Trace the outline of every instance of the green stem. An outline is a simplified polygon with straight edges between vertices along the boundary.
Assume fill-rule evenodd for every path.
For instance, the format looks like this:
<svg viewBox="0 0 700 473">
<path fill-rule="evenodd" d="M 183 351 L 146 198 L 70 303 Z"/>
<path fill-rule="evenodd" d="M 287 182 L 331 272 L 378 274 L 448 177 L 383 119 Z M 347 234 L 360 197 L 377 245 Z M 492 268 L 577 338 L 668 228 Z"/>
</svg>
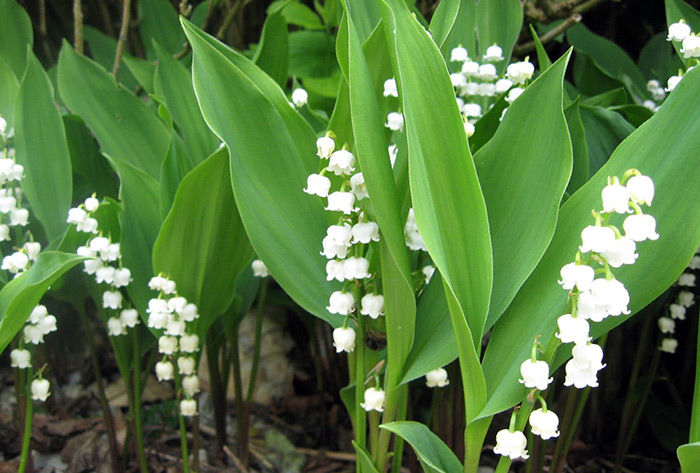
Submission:
<svg viewBox="0 0 700 473">
<path fill-rule="evenodd" d="M 249 464 L 248 451 L 248 436 L 245 419 L 246 413 L 246 403 L 243 394 L 241 376 L 241 367 L 238 340 L 238 328 L 236 328 L 232 337 L 229 342 L 231 346 L 232 356 L 232 362 L 234 378 L 236 406 L 236 418 L 238 438 L 238 449 L 241 462 L 247 469 Z"/>
<path fill-rule="evenodd" d="M 32 369 L 31 367 L 26 370 L 25 381 L 25 418 L 20 463 L 18 473 L 24 473 L 26 469 L 29 456 L 29 452 L 31 440 L 31 436 L 33 412 L 33 402 L 31 394 Z"/>
<path fill-rule="evenodd" d="M 379 428 L 380 416 L 379 412 L 373 411 L 368 414 L 369 420 L 370 449 L 371 456 L 376 459 L 377 455 L 379 446 Z"/>
<path fill-rule="evenodd" d="M 147 464 L 143 438 L 142 424 L 141 393 L 142 395 L 141 382 L 141 362 L 139 340 L 139 335 L 137 330 L 132 330 L 133 346 L 133 365 L 134 369 L 133 374 L 133 414 L 137 452 L 139 459 L 139 464 L 141 473 L 148 473 L 149 469 Z"/>
<path fill-rule="evenodd" d="M 185 420 L 180 408 L 180 402 L 182 399 L 182 390 L 181 377 L 178 370 L 175 368 L 175 381 L 177 394 L 176 399 L 176 409 L 178 417 L 180 434 L 183 469 L 183 473 L 189 473 L 190 471 L 187 438 L 187 432 Z"/>
<path fill-rule="evenodd" d="M 364 384 L 366 372 L 365 367 L 365 353 L 367 349 L 365 343 L 365 323 L 364 319 L 361 315 L 358 319 L 358 326 L 356 338 L 356 346 L 354 352 L 354 359 L 355 363 L 354 370 L 355 394 L 355 440 L 360 447 L 366 448 L 366 413 L 360 404 L 364 398 L 365 384 Z"/>
<path fill-rule="evenodd" d="M 207 340 L 205 345 L 207 356 L 211 389 L 211 393 L 213 404 L 216 435 L 216 457 L 220 460 L 224 461 L 225 455 L 223 448 L 226 442 L 226 404 L 225 400 L 226 392 L 226 387 L 222 384 L 219 359 L 219 352 L 223 347 L 225 340 L 219 343 L 214 334 L 214 330 L 207 331 Z"/>
<path fill-rule="evenodd" d="M 690 425 L 689 442 L 692 443 L 700 441 L 700 330 L 699 328 L 697 336 L 696 365 L 695 364 L 696 371 L 695 378 L 693 402 L 692 407 Z M 700 324 L 697 326 L 700 328 Z"/>
<path fill-rule="evenodd" d="M 264 308 L 268 285 L 268 278 L 263 278 L 260 287 L 258 297 L 258 302 L 256 316 L 254 343 L 254 348 L 248 390 L 246 398 L 247 403 L 253 402 L 252 401 L 254 394 L 260 356 Z"/>
<path fill-rule="evenodd" d="M 403 451 L 405 443 L 402 437 L 396 436 L 394 438 L 394 454 L 392 460 L 392 467 L 391 469 L 392 473 L 400 473 L 403 459 Z M 409 391 L 407 389 L 401 391 L 401 398 L 399 401 L 398 413 L 397 418 L 400 420 L 405 420 L 407 415 Z"/>
</svg>

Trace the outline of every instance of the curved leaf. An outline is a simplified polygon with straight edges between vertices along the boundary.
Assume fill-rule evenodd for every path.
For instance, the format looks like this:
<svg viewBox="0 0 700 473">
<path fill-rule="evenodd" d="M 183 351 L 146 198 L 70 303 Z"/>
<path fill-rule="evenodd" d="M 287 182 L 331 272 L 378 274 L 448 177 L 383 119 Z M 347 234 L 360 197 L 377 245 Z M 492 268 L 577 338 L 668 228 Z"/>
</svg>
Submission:
<svg viewBox="0 0 700 473">
<path fill-rule="evenodd" d="M 388 430 L 394 433 L 402 438 L 412 446 L 422 465 L 425 473 L 461 473 L 463 469 L 462 465 L 455 455 L 443 441 L 425 425 L 417 422 L 407 421 L 402 422 L 394 422 L 387 424 L 381 425 L 380 428 Z"/>
<path fill-rule="evenodd" d="M 19 88 L 19 82 L 10 67 L 0 58 L 0 115 L 4 118 L 7 123 L 7 130 L 13 129 L 14 125 L 14 108 L 17 92 Z"/>
<path fill-rule="evenodd" d="M 260 42 L 254 55 L 253 62 L 264 71 L 282 87 L 286 84 L 289 66 L 289 38 L 287 25 L 284 17 L 280 10 L 269 15 L 265 21 L 261 35 Z"/>
<path fill-rule="evenodd" d="M 185 43 L 185 39 L 178 22 L 178 15 L 173 7 L 172 3 L 167 0 L 139 0 L 138 5 L 139 30 L 142 41 L 148 57 L 153 59 L 159 56 L 157 50 L 154 46 L 154 42 L 160 45 L 171 55 L 178 53 L 183 47 Z"/>
<path fill-rule="evenodd" d="M 33 45 L 33 34 L 31 20 L 26 11 L 14 0 L 0 0 L 0 59 L 10 67 L 18 81 L 21 80 L 25 70 L 27 61 L 27 52 Z"/>
</svg>

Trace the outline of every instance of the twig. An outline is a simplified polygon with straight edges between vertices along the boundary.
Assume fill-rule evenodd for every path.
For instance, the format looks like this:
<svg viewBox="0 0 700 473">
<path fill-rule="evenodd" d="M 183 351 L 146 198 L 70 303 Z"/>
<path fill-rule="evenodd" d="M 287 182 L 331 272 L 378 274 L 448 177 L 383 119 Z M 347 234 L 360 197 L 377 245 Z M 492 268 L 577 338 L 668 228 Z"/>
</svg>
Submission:
<svg viewBox="0 0 700 473">
<path fill-rule="evenodd" d="M 231 450 L 228 446 L 224 445 L 223 449 L 226 454 L 233 462 L 236 467 L 243 473 L 248 473 L 248 471 L 241 461 Z"/>
<path fill-rule="evenodd" d="M 559 25 L 546 33 L 540 38 L 540 42 L 544 45 L 551 41 L 582 20 L 581 14 L 575 13 Z M 535 49 L 535 41 L 531 41 L 517 46 L 514 49 L 513 54 L 517 56 L 527 53 Z"/>
<path fill-rule="evenodd" d="M 73 6 L 74 26 L 74 45 L 76 53 L 82 55 L 84 52 L 83 29 L 83 20 L 82 5 L 81 0 L 74 0 Z"/>
<path fill-rule="evenodd" d="M 120 65 L 126 43 L 128 33 L 130 17 L 131 0 L 123 0 L 122 20 L 114 62 L 112 73 L 116 78 Z"/>
<path fill-rule="evenodd" d="M 224 39 L 226 33 L 230 27 L 236 15 L 242 7 L 245 7 L 252 0 L 237 0 L 230 9 L 229 9 L 221 26 L 217 32 L 216 37 L 217 39 L 222 40 Z"/>
<path fill-rule="evenodd" d="M 274 465 L 262 455 L 252 443 L 249 443 L 249 451 L 256 459 L 259 462 L 269 469 L 274 469 Z"/>
<path fill-rule="evenodd" d="M 605 2 L 607 0 L 588 0 L 575 7 L 572 11 L 572 13 L 578 13 L 580 14 L 585 12 L 596 6 L 601 3 Z"/>
</svg>

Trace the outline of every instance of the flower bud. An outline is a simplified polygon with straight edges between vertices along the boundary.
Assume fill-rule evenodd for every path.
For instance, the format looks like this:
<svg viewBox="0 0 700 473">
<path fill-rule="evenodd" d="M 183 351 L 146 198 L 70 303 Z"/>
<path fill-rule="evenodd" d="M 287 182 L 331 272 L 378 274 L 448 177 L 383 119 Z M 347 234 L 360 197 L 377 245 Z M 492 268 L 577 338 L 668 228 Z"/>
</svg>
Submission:
<svg viewBox="0 0 700 473">
<path fill-rule="evenodd" d="M 32 399 L 36 401 L 45 401 L 50 395 L 50 382 L 45 379 L 36 379 L 32 381 L 31 386 Z"/>
<path fill-rule="evenodd" d="M 180 410 L 182 415 L 186 417 L 197 416 L 197 402 L 193 399 L 185 399 L 180 402 Z"/>
</svg>

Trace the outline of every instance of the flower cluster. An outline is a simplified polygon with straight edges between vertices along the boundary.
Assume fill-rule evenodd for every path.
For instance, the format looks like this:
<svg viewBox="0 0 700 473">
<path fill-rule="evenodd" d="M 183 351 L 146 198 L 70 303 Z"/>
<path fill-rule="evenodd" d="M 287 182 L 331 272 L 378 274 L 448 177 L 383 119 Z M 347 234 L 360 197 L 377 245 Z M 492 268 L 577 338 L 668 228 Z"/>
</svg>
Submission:
<svg viewBox="0 0 700 473">
<path fill-rule="evenodd" d="M 41 305 L 37 305 L 32 311 L 23 329 L 23 336 L 20 340 L 19 348 L 13 349 L 10 354 L 11 362 L 11 367 L 19 369 L 26 369 L 32 367 L 32 351 L 26 347 L 36 346 L 44 342 L 44 336 L 57 330 L 57 321 L 56 317 L 50 314 L 45 306 Z M 50 382 L 42 377 L 42 371 L 40 371 L 37 378 L 31 381 L 31 391 L 33 400 L 44 401 L 50 396 Z"/>
<path fill-rule="evenodd" d="M 592 211 L 596 222 L 581 231 L 581 244 L 573 262 L 561 267 L 559 284 L 568 292 L 569 308 L 567 313 L 557 319 L 558 331 L 555 336 L 562 343 L 573 343 L 573 358 L 566 363 L 565 386 L 573 386 L 579 389 L 598 386 L 597 372 L 604 367 L 602 347 L 591 342 L 589 322 L 600 322 L 610 316 L 628 314 L 629 294 L 624 285 L 614 277 L 612 269 L 635 263 L 637 259 L 636 244 L 641 241 L 658 239 L 655 217 L 643 213 L 642 206 L 650 206 L 654 197 L 654 185 L 651 179 L 633 168 L 625 173 L 622 180 L 616 177 L 608 178 L 608 184 L 601 192 L 603 211 Z M 536 340 L 533 346 L 531 358 L 521 364 L 521 383 L 537 392 L 546 389 L 552 380 L 548 363 L 537 359 L 537 352 L 541 348 Z M 558 418 L 555 413 L 547 410 L 544 401 L 537 395 L 544 407 L 532 412 L 529 419 L 533 434 L 539 435 L 544 439 L 558 436 Z M 625 217 L 622 225 L 624 233 L 609 221 L 617 214 Z M 527 458 L 523 445 L 522 457 Z"/>
<path fill-rule="evenodd" d="M 92 236 L 99 233 L 98 222 L 94 216 L 100 205 L 99 200 L 93 195 L 78 206 L 69 210 L 68 223 L 76 225 L 77 231 L 91 235 L 86 244 L 77 248 L 77 254 L 89 258 L 83 264 L 85 273 L 94 277 L 96 284 L 107 286 L 102 295 L 102 306 L 110 315 L 107 321 L 107 327 L 108 335 L 113 337 L 126 335 L 129 328 L 133 328 L 140 323 L 140 318 L 136 309 L 132 307 L 122 292 L 132 281 L 131 271 L 123 266 L 120 243 L 114 242 L 110 238 L 101 235 Z"/>
<path fill-rule="evenodd" d="M 667 314 L 659 318 L 658 322 L 659 330 L 663 337 L 658 349 L 664 352 L 671 353 L 675 353 L 679 342 L 674 337 L 676 326 L 676 320 L 686 320 L 686 312 L 695 302 L 695 294 L 691 291 L 696 285 L 696 276 L 692 271 L 700 269 L 700 247 L 695 254 L 690 261 L 686 269 L 680 276 L 676 282 L 672 294 L 674 293 L 675 301 L 669 304 Z"/>
<path fill-rule="evenodd" d="M 163 331 L 158 340 L 158 351 L 163 357 L 155 366 L 156 374 L 159 381 L 175 380 L 186 397 L 180 401 L 180 411 L 183 416 L 197 416 L 197 403 L 194 397 L 200 390 L 200 382 L 197 372 L 197 355 L 200 349 L 199 337 L 194 331 L 193 322 L 199 318 L 197 307 L 178 294 L 175 282 L 160 275 L 152 278 L 149 282 L 149 288 L 158 292 L 158 296 L 150 300 L 148 304 L 148 326 L 153 329 Z"/>
<path fill-rule="evenodd" d="M 682 18 L 680 21 L 669 26 L 667 40 L 674 42 L 681 43 L 680 52 L 687 61 L 693 61 L 693 65 L 689 65 L 684 72 L 680 71 L 678 75 L 675 75 L 668 78 L 666 90 L 668 92 L 672 91 L 682 79 L 685 73 L 691 70 L 698 63 L 700 56 L 700 37 L 697 33 L 693 33 L 689 25 Z"/>
<path fill-rule="evenodd" d="M 493 104 L 493 99 L 504 94 L 506 102 L 510 104 L 520 96 L 534 73 L 534 66 L 527 58 L 523 61 L 512 63 L 507 66 L 505 75 L 500 76 L 494 63 L 504 60 L 502 48 L 495 44 L 487 48 L 481 63 L 477 58 L 471 59 L 466 49 L 460 46 L 451 51 L 450 62 L 461 63 L 461 68 L 450 75 L 453 87 L 456 89 L 458 105 L 463 116 L 466 134 L 471 137 L 475 131 L 474 124 L 484 113 L 483 107 L 478 102 L 487 102 L 490 108 Z M 506 112 L 507 108 L 501 114 L 501 120 Z"/>
</svg>

